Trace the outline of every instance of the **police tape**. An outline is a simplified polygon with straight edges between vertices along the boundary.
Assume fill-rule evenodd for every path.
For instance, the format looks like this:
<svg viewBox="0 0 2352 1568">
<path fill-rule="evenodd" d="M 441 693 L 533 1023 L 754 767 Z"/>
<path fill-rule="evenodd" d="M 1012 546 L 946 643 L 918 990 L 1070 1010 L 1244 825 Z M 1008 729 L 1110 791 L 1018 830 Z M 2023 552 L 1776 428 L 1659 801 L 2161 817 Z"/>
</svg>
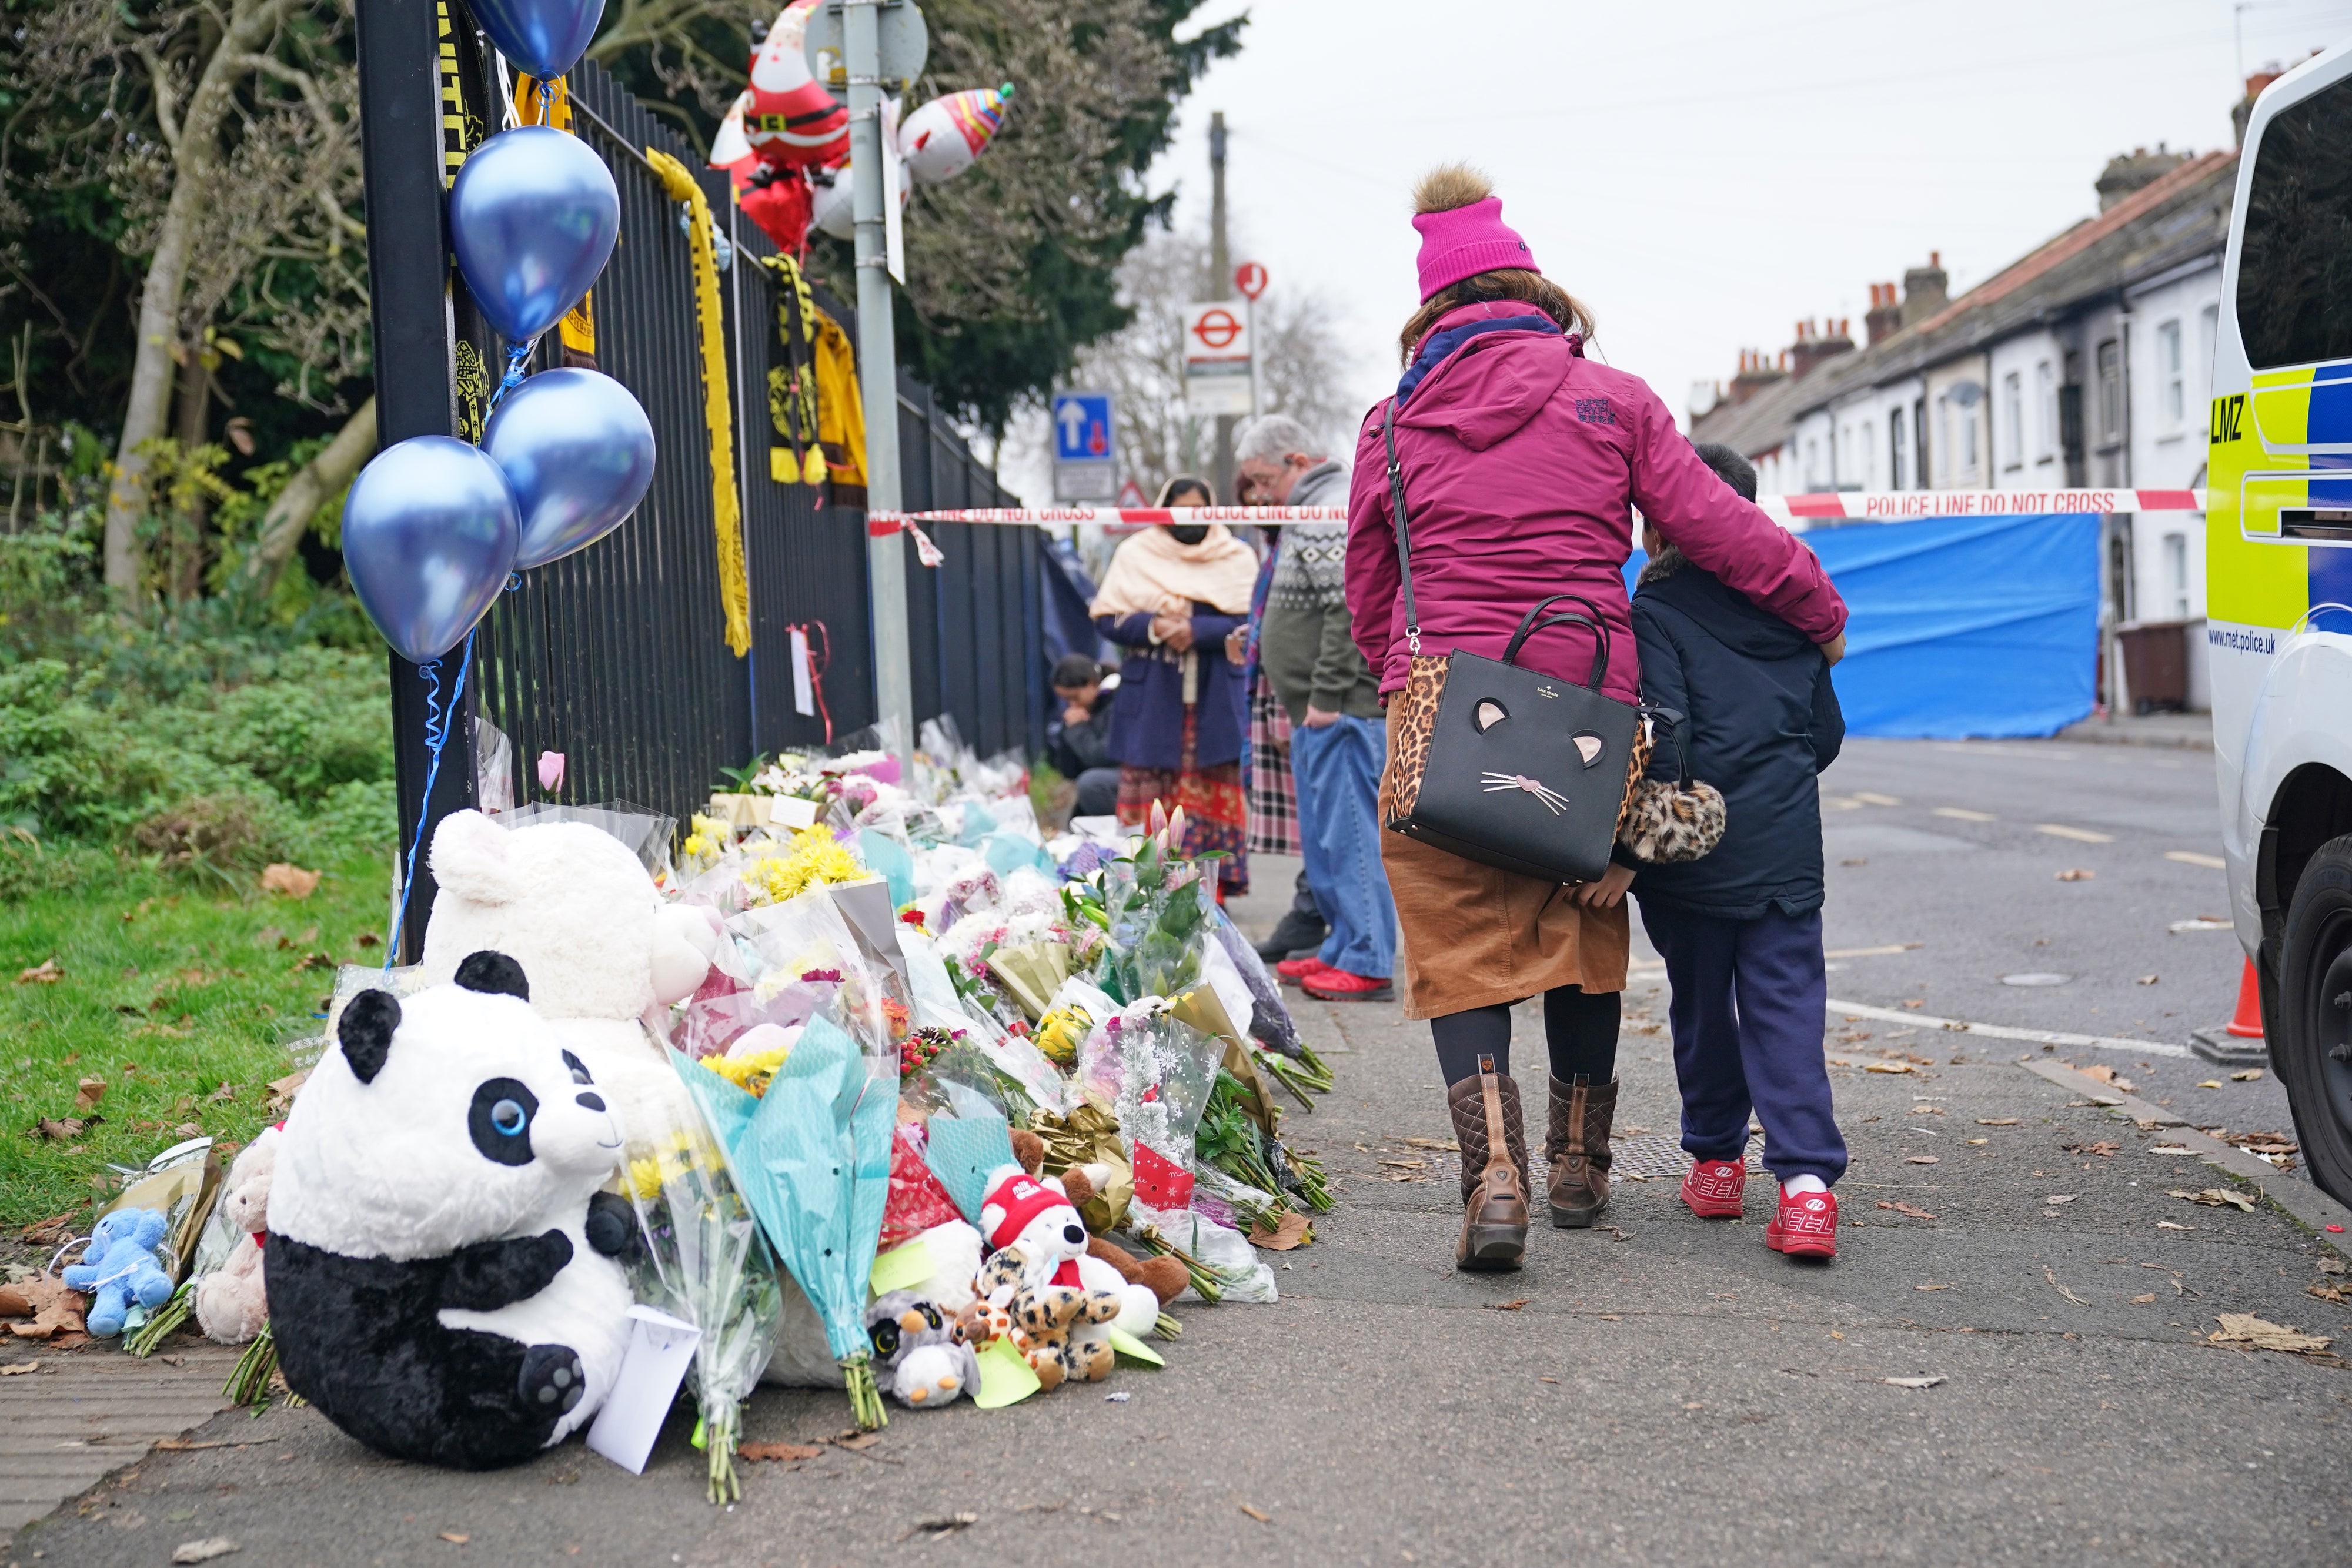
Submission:
<svg viewBox="0 0 2352 1568">
<path fill-rule="evenodd" d="M 2200 489 L 2087 488 L 2040 490 L 1856 491 L 1763 496 L 1757 502 L 1773 519 L 1798 528 L 1822 521 L 1895 521 L 1941 517 L 2203 511 L 2206 493 Z M 1058 528 L 1089 524 L 1134 528 L 1165 524 L 1222 523 L 1262 527 L 1347 521 L 1347 507 L 1220 507 L 1151 508 L 1067 506 L 1038 508 L 983 508 L 868 513 L 868 532 L 885 538 L 910 527 L 925 548 L 930 543 L 915 524 L 984 524 Z"/>
</svg>

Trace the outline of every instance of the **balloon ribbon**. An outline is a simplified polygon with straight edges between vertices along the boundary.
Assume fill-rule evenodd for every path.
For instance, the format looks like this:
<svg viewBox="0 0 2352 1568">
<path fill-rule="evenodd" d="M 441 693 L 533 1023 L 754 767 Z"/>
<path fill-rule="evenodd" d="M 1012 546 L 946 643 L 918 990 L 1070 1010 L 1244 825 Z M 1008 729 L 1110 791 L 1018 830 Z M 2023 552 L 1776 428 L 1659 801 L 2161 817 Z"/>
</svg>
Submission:
<svg viewBox="0 0 2352 1568">
<path fill-rule="evenodd" d="M 386 975 L 397 965 L 403 925 L 414 883 L 417 850 L 421 842 L 447 736 L 448 721 L 460 711 L 475 633 L 469 630 L 460 655 L 460 664 L 446 711 L 441 706 L 440 677 L 441 660 L 437 658 L 415 666 L 427 684 L 425 735 L 428 761 L 415 837 L 412 839 L 387 946 Z"/>
</svg>

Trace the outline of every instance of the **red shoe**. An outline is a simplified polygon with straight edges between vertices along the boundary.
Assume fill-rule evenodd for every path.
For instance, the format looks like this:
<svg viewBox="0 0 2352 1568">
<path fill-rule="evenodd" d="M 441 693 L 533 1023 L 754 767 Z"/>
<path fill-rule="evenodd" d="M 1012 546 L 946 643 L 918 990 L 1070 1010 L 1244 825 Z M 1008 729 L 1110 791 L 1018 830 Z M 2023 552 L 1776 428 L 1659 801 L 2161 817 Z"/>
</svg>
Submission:
<svg viewBox="0 0 2352 1568">
<path fill-rule="evenodd" d="M 1791 1194 L 1781 1192 L 1774 1219 L 1769 1224 L 1766 1238 L 1768 1247 L 1790 1257 L 1829 1258 L 1835 1257 L 1838 1207 L 1833 1192 Z"/>
<path fill-rule="evenodd" d="M 1274 966 L 1276 973 L 1285 980 L 1295 984 L 1302 982 L 1306 977 L 1324 970 L 1327 967 L 1317 955 L 1310 954 L 1305 956 L 1281 960 Z"/>
<path fill-rule="evenodd" d="M 1339 1001 L 1377 1001 L 1391 999 L 1395 992 L 1389 977 L 1364 977 L 1333 967 L 1322 967 L 1302 977 L 1300 983 L 1307 995 L 1319 999 Z"/>
<path fill-rule="evenodd" d="M 1744 1214 L 1744 1187 L 1748 1171 L 1743 1160 L 1695 1160 L 1681 1186 L 1680 1198 L 1696 1217 L 1710 1218 L 1739 1218 Z"/>
</svg>

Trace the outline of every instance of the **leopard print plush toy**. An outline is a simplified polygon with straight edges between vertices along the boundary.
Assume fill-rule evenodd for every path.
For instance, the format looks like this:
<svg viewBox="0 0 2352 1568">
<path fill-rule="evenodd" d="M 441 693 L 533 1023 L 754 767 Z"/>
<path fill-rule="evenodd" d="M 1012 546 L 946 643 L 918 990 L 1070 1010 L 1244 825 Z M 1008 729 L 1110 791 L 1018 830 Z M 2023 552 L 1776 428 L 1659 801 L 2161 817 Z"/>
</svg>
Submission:
<svg viewBox="0 0 2352 1568">
<path fill-rule="evenodd" d="M 1108 1376 L 1115 1364 L 1115 1351 L 1100 1327 L 1118 1319 L 1124 1305 L 1116 1291 L 1027 1281 L 1028 1260 L 1017 1247 L 1002 1248 L 984 1263 L 975 1286 L 980 1299 L 962 1319 L 964 1333 L 1009 1338 L 1048 1392 L 1066 1381 L 1097 1382 Z"/>
</svg>

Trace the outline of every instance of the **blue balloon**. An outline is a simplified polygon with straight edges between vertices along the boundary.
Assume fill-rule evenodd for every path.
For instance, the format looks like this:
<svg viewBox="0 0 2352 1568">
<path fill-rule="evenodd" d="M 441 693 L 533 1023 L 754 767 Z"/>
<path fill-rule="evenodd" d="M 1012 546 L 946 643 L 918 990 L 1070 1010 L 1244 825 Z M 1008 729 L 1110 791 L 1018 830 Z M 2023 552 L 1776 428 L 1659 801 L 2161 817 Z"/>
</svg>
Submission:
<svg viewBox="0 0 2352 1568">
<path fill-rule="evenodd" d="M 551 127 L 523 127 L 499 132 L 473 152 L 461 167 L 450 193 L 450 220 L 457 264 L 468 289 L 493 327 L 510 342 L 522 343 L 544 333 L 581 299 L 602 272 L 615 244 L 619 224 L 619 193 L 609 170 L 582 141 Z"/>
<path fill-rule="evenodd" d="M 499 466 L 474 446 L 446 435 L 424 435 L 400 442 L 372 459 L 351 487 L 342 513 L 342 546 L 346 570 L 362 607 L 393 648 L 411 663 L 430 663 L 457 645 L 494 602 L 513 570 L 521 525 L 513 496 Z"/>
<path fill-rule="evenodd" d="M 499 403 L 485 430 L 482 449 L 503 471 L 520 508 L 521 532 L 516 569 L 531 569 L 579 550 L 616 528 L 634 511 L 648 488 L 655 471 L 656 447 L 651 423 L 635 397 L 616 381 L 592 370 L 567 368 L 545 371 L 526 380 Z"/>
<path fill-rule="evenodd" d="M 603 16 L 603 0 L 473 0 L 468 10 L 499 52 L 517 68 L 543 80 L 564 75 L 579 61 L 593 37 Z"/>
</svg>

